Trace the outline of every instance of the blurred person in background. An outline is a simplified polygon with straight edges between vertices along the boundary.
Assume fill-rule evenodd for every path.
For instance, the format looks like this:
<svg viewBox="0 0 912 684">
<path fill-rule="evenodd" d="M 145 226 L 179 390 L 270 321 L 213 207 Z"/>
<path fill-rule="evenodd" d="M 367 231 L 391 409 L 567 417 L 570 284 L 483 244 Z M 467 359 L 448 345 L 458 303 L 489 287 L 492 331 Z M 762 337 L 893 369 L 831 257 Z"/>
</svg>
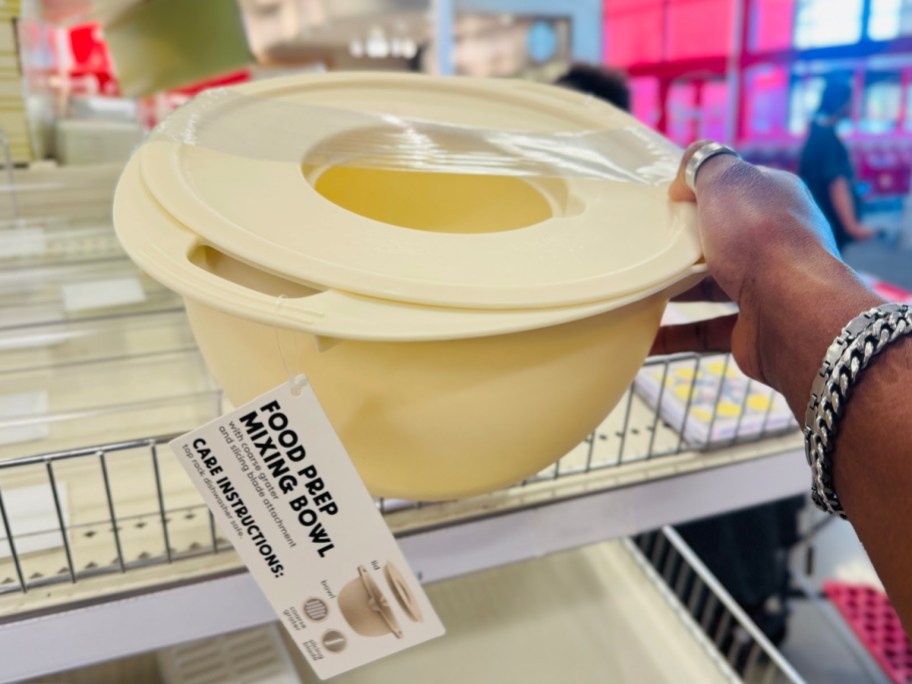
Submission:
<svg viewBox="0 0 912 684">
<path fill-rule="evenodd" d="M 591 95 L 607 102 L 624 111 L 630 111 L 631 97 L 627 79 L 623 72 L 614 69 L 583 64 L 576 64 L 554 82 L 557 85 Z"/>
<path fill-rule="evenodd" d="M 876 232 L 860 224 L 858 211 L 859 201 L 854 188 L 855 175 L 847 148 L 835 133 L 839 123 L 848 118 L 851 112 L 852 88 L 847 80 L 833 79 L 826 84 L 817 113 L 810 126 L 810 130 L 802 150 L 799 163 L 799 175 L 806 185 L 830 225 L 840 252 L 851 242 L 866 240 L 876 236 Z"/>
</svg>

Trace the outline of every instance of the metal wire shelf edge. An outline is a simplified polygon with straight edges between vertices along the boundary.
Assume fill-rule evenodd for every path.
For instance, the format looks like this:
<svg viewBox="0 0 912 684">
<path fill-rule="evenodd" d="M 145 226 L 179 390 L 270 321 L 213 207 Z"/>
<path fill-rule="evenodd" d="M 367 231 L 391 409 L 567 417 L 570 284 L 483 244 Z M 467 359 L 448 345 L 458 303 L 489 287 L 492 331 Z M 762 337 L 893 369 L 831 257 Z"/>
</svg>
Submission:
<svg viewBox="0 0 912 684">
<path fill-rule="evenodd" d="M 455 515 L 446 519 L 400 530 L 394 530 L 394 536 L 398 539 L 452 528 L 461 525 L 515 514 L 544 507 L 558 503 L 564 503 L 638 486 L 640 481 L 606 486 L 572 495 L 514 504 L 507 508 L 493 510 L 489 508 L 460 515 Z M 171 565 L 183 561 L 232 551 L 230 544 L 219 544 L 216 549 L 206 545 L 201 549 L 188 552 L 172 553 L 171 558 L 166 552 L 152 558 L 128 562 L 123 570 L 119 567 L 85 569 L 77 571 L 75 582 L 67 575 L 63 574 L 28 582 L 26 590 L 17 584 L 12 584 L 7 587 L 0 587 L 0 596 L 29 593 L 32 589 L 62 584 L 71 584 L 100 575 L 121 574 L 152 566 Z M 421 508 L 427 509 L 447 502 L 406 502 L 402 506 L 387 510 L 381 507 L 381 513 L 389 515 Z M 89 522 L 76 526 L 68 526 L 65 531 L 70 532 L 80 527 L 88 527 Z M 672 479 L 673 475 L 655 477 L 652 482 Z M 723 463 L 707 466 L 712 469 L 725 467 L 730 464 Z M 541 481 L 546 484 L 551 483 L 552 479 L 545 478 Z M 185 507 L 174 510 L 199 508 L 203 506 Z M 125 520 L 144 516 L 135 515 L 124 518 Z M 148 446 L 148 442 L 141 442 L 139 446 Z M 491 495 L 483 495 L 477 498 L 482 499 Z M 84 455 L 92 455 L 98 452 L 89 452 Z M 154 511 L 147 515 L 155 515 Z M 602 470 L 614 469 L 610 467 Z"/>
<path fill-rule="evenodd" d="M 154 445 L 167 443 L 180 436 L 182 432 L 127 440 L 71 449 L 61 450 L 13 458 L 8 460 L 0 461 L 0 470 L 4 470 L 9 468 L 40 464 L 52 461 L 66 460 L 75 458 L 140 448 L 148 448 Z"/>
<path fill-rule="evenodd" d="M 177 346 L 166 349 L 137 353 L 125 353 L 96 358 L 82 359 L 55 363 L 51 365 L 47 364 L 0 370 L 0 376 L 13 375 L 46 371 L 63 371 L 126 361 L 133 362 L 161 359 L 171 355 L 187 355 L 198 354 L 198 348 L 194 345 L 189 343 L 185 346 Z M 218 392 L 214 388 L 212 392 Z"/>
<path fill-rule="evenodd" d="M 72 585 L 85 580 L 112 575 L 121 575 L 138 570 L 165 565 L 172 565 L 178 562 L 209 556 L 216 556 L 224 553 L 233 552 L 233 546 L 220 544 L 217 552 L 209 547 L 173 555 L 170 559 L 164 555 L 135 561 L 125 564 L 123 571 L 117 563 L 107 567 L 99 567 L 77 571 L 75 582 L 71 580 L 67 574 L 63 574 L 30 580 L 28 586 L 28 591 L 24 592 L 21 587 L 14 583 L 7 586 L 0 586 L 0 598 L 12 595 L 26 595 L 34 590 L 61 585 Z M 210 573 L 200 573 L 200 581 L 213 578 Z M 242 570 L 246 569 L 238 559 L 238 564 Z M 15 613 L 16 620 L 23 614 Z M 157 590 L 164 585 L 155 585 Z M 0 625 L 4 618 L 0 616 Z"/>
<path fill-rule="evenodd" d="M 561 495 L 543 489 L 559 479 L 564 485 L 583 485 L 585 476 L 593 473 L 608 474 L 630 471 L 625 466 L 634 467 L 659 462 L 664 465 L 688 454 L 717 451 L 727 446 L 749 444 L 792 432 L 795 428 L 790 425 L 776 429 L 770 429 L 765 426 L 758 434 L 741 436 L 736 432 L 732 439 L 710 448 L 685 444 L 682 437 L 675 448 L 654 451 L 654 441 L 650 439 L 648 452 L 622 458 L 620 451 L 617 459 L 592 463 L 591 452 L 584 465 L 562 464 L 563 458 L 551 468 L 503 490 L 466 500 L 469 504 L 460 510 L 449 509 L 418 524 L 406 522 L 396 535 L 403 537 L 543 507 L 553 503 L 565 502 L 641 485 L 642 479 L 626 481 L 602 481 L 574 491 L 565 490 Z M 173 433 L 24 456 L 0 462 L 0 473 L 14 468 L 41 465 L 51 468 L 53 463 L 78 458 L 102 457 L 117 452 L 140 450 L 151 451 L 157 468 L 156 449 L 177 437 L 182 433 Z M 159 565 L 202 555 L 219 553 L 218 544 L 180 553 L 168 547 L 163 555 L 110 568 L 110 572 L 122 572 L 146 565 Z M 0 589 L 0 595 L 16 592 L 27 593 L 30 588 L 74 581 L 97 574 L 104 574 L 106 569 L 84 568 L 79 571 L 72 570 L 68 576 L 48 576 L 36 581 Z M 382 514 L 390 515 L 434 507 L 439 504 L 416 501 L 387 500 L 380 498 L 376 502 Z M 644 366 L 669 365 L 677 361 L 692 359 L 699 366 L 701 358 L 718 354 L 703 355 L 688 353 L 647 359 Z M 628 405 L 623 428 L 624 435 L 629 431 L 629 407 L 636 390 L 631 386 L 628 390 Z M 731 464 L 711 461 L 703 465 L 706 470 L 718 468 Z M 664 480 L 674 476 L 666 473 L 647 478 L 651 481 Z M 599 434 L 595 431 L 583 443 L 589 442 L 589 452 Z M 659 406 L 654 406 L 653 431 L 659 420 Z M 71 535 L 76 528 L 71 525 L 59 531 Z M 162 530 L 167 540 L 167 522 L 162 521 Z M 157 487 L 161 507 L 161 486 L 158 482 Z M 509 492 L 522 495 L 506 497 Z M 454 502 L 438 502 L 444 506 Z"/>
<path fill-rule="evenodd" d="M 238 560 L 238 566 L 188 578 L 184 578 L 156 585 L 155 590 L 162 591 L 209 582 L 245 573 L 247 569 Z M 149 588 L 135 588 L 115 592 L 101 597 L 95 596 L 74 601 L 66 604 L 65 611 L 75 611 L 110 602 L 127 600 L 134 597 L 146 595 Z M 52 606 L 33 610 L 14 613 L 0 617 L 0 627 L 22 621 L 57 614 L 60 610 L 60 606 Z"/>
<path fill-rule="evenodd" d="M 13 418 L 4 421 L 7 425 L 0 423 L 0 427 L 12 426 L 17 427 L 35 425 L 49 425 L 86 418 L 98 418 L 106 416 L 114 416 L 125 412 L 159 407 L 184 405 L 213 400 L 220 401 L 222 395 L 218 389 L 205 389 L 196 392 L 174 396 L 168 396 L 122 404 L 109 404 L 89 409 L 50 413 L 37 417 Z M 65 460 L 57 451 L 52 459 L 43 454 L 32 457 L 18 457 L 1 463 L 15 463 L 20 466 L 24 465 L 24 460 L 19 459 L 38 458 L 43 462 Z M 109 448 L 106 445 L 96 449 L 93 453 L 110 453 L 126 449 Z M 148 438 L 143 443 L 150 447 L 162 444 L 153 438 Z"/>
<path fill-rule="evenodd" d="M 56 451 L 47 452 L 0 461 L 0 470 L 19 465 L 41 463 L 51 460 L 60 460 L 102 452 L 117 451 L 163 443 L 179 437 L 183 432 L 170 433 L 172 434 L 159 435 Z M 797 423 L 772 430 L 765 425 L 758 434 L 743 436 L 736 432 L 732 438 L 715 444 L 707 444 L 691 447 L 704 451 L 712 451 L 734 445 L 755 442 L 789 433 L 797 429 Z M 703 354 L 690 352 L 650 357 L 643 362 L 643 368 L 659 365 L 669 365 L 676 362 L 690 360 L 698 362 L 703 358 L 723 355 L 729 358 L 730 354 L 712 352 Z M 644 454 L 643 459 L 648 459 L 680 453 L 684 450 L 683 434 L 677 448 Z M 616 464 L 609 463 L 593 466 L 587 463 L 583 472 L 602 467 L 609 467 Z M 537 474 L 526 481 L 531 482 L 541 479 L 546 479 L 554 474 Z M 632 384 L 624 393 L 631 396 L 636 392 Z M 584 443 L 594 441 L 594 432 L 585 438 Z M 560 459 L 555 464 L 556 472 L 561 473 Z M 656 406 L 652 409 L 657 415 L 660 411 L 660 407 Z M 163 311 L 145 312 L 151 314 L 159 314 Z M 578 472 L 578 468 L 567 472 Z M 625 424 L 625 433 L 629 426 Z"/>
<path fill-rule="evenodd" d="M 98 266 L 123 265 L 127 267 L 133 266 L 130 260 L 125 254 L 106 257 L 95 257 L 82 260 L 76 260 L 62 264 L 42 264 L 28 263 L 4 265 L 4 276 L 11 280 L 21 273 L 25 273 L 33 280 L 40 272 L 65 270 L 69 268 L 76 269 Z"/>
<path fill-rule="evenodd" d="M 730 682 L 737 684 L 741 682 L 740 678 L 718 651 L 677 597 L 666 584 L 659 573 L 648 561 L 637 545 L 629 538 L 624 538 L 622 542 L 626 550 L 632 557 L 640 569 L 647 577 L 687 630 L 698 643 L 714 664 Z"/>
<path fill-rule="evenodd" d="M 673 527 L 665 525 L 658 531 L 706 585 L 709 590 L 761 649 L 774 665 L 794 684 L 806 684 L 805 680 L 787 661 L 731 596 L 728 592 Z M 649 578 L 658 585 L 662 594 L 682 620 L 693 633 L 702 646 L 723 669 L 733 682 L 741 682 L 740 678 L 716 648 L 678 597 L 668 585 L 658 570 L 649 562 L 644 553 L 631 538 L 624 538 L 622 542 Z"/>
<path fill-rule="evenodd" d="M 498 509 L 486 508 L 461 514 L 449 515 L 447 519 L 414 526 L 399 530 L 394 530 L 394 537 L 401 538 L 433 532 L 475 522 L 511 515 L 522 512 L 546 507 L 553 504 L 569 502 L 632 488 L 644 485 L 642 481 L 614 483 L 602 487 L 589 489 L 572 495 L 554 496 L 524 503 L 515 503 L 510 506 Z M 421 508 L 426 509 L 453 502 L 407 502 L 400 506 L 381 510 L 384 515 L 393 515 Z M 618 466 L 611 464 L 605 467 L 582 472 L 561 474 L 560 480 L 575 474 L 579 475 L 616 470 Z M 512 491 L 524 491 L 518 484 L 517 486 L 477 497 L 480 500 L 499 493 L 506 494 Z M 666 474 L 650 478 L 649 483 L 666 481 L 678 477 L 678 475 Z M 711 470 L 728 467 L 731 463 L 715 463 L 706 466 L 701 470 Z M 551 478 L 543 478 L 533 484 L 549 484 L 555 481 Z M 757 458 L 768 458 L 779 454 L 769 454 Z M 471 502 L 472 498 L 463 501 Z"/>
<path fill-rule="evenodd" d="M 115 312 L 68 319 L 60 319 L 48 321 L 34 321 L 0 326 L 0 334 L 12 332 L 26 331 L 33 329 L 70 324 L 86 325 L 126 319 L 134 319 L 138 320 L 142 318 L 178 314 L 185 312 L 183 305 L 177 303 L 173 306 L 168 308 L 145 311 Z"/>
<path fill-rule="evenodd" d="M 62 450 L 39 453 L 0 461 L 0 470 L 55 461 L 126 450 L 164 444 L 182 436 L 183 431 L 164 435 L 146 437 Z M 622 462 L 608 462 L 592 465 L 561 467 L 558 477 L 583 474 L 590 472 L 614 468 L 627 463 L 637 463 L 655 459 L 665 458 L 691 452 L 711 453 L 735 446 L 751 444 L 778 437 L 784 436 L 797 431 L 797 424 L 777 429 L 771 429 L 759 434 L 740 437 L 727 443 L 686 449 L 669 449 L 648 454 Z M 557 479 L 554 474 L 544 471 L 512 486 L 519 487 L 529 484 Z M 189 395 L 193 398 L 219 394 L 218 389 Z M 588 443 L 592 438 L 591 434 L 582 443 Z"/>
</svg>

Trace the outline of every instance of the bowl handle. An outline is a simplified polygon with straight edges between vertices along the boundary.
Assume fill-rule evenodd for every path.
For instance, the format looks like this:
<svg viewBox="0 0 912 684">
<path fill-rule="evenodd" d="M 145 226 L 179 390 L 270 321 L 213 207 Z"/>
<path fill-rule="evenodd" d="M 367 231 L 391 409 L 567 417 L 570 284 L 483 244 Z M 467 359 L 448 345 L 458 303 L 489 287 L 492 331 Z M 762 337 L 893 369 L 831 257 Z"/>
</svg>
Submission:
<svg viewBox="0 0 912 684">
<path fill-rule="evenodd" d="M 154 231 L 154 223 L 138 243 L 128 250 L 139 266 L 165 285 L 187 297 L 226 313 L 267 325 L 310 333 L 316 336 L 318 349 L 324 351 L 347 339 L 368 339 L 378 341 L 401 339 L 451 339 L 467 336 L 461 333 L 465 325 L 476 331 L 474 336 L 518 332 L 577 319 L 623 306 L 646 296 L 669 299 L 695 285 L 706 276 L 706 265 L 701 263 L 693 265 L 674 281 L 640 297 L 623 297 L 608 307 L 598 303 L 568 309 L 566 320 L 555 319 L 548 310 L 525 312 L 512 327 L 501 325 L 499 311 L 459 312 L 430 309 L 414 312 L 411 306 L 373 300 L 334 290 L 318 291 L 304 296 L 282 297 L 256 290 L 212 272 L 194 262 L 191 256 L 203 247 L 219 251 L 194 234 L 182 229 Z M 382 334 L 365 336 L 363 323 L 366 318 L 375 319 Z M 429 317 L 439 323 L 432 334 L 427 334 Z"/>
<path fill-rule="evenodd" d="M 327 307 L 338 294 L 332 291 L 319 291 L 303 296 L 278 296 L 256 290 L 212 272 L 194 262 L 191 257 L 199 248 L 206 247 L 218 251 L 193 234 L 183 230 L 173 230 L 159 235 L 145 246 L 139 262 L 167 286 L 201 302 L 212 302 L 215 308 L 269 325 L 298 330 L 308 330 L 319 326 L 320 321 L 327 315 Z M 199 293 L 198 298 L 191 293 Z"/>
</svg>

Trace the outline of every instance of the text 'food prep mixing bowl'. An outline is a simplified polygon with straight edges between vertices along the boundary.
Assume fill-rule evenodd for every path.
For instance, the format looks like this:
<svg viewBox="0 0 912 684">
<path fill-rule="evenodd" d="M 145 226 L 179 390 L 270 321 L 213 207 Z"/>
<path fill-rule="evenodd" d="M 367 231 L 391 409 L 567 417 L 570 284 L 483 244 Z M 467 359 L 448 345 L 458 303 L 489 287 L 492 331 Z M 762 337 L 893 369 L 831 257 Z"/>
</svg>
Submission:
<svg viewBox="0 0 912 684">
<path fill-rule="evenodd" d="M 668 202 L 667 191 L 680 151 L 610 105 L 561 89 L 522 82 L 382 74 L 320 74 L 245 84 L 195 110 L 193 101 L 176 114 L 194 125 L 190 134 L 175 135 L 168 124 L 137 151 L 124 172 L 115 197 L 114 220 L 123 246 L 144 271 L 184 296 L 194 334 L 212 372 L 234 404 L 243 403 L 303 371 L 370 490 L 376 495 L 430 500 L 465 496 L 513 484 L 554 462 L 588 435 L 617 403 L 646 356 L 669 297 L 701 277 L 700 248 L 693 206 Z M 320 122 L 320 126 L 288 125 L 289 121 Z M 459 151 L 446 150 L 448 134 Z"/>
</svg>

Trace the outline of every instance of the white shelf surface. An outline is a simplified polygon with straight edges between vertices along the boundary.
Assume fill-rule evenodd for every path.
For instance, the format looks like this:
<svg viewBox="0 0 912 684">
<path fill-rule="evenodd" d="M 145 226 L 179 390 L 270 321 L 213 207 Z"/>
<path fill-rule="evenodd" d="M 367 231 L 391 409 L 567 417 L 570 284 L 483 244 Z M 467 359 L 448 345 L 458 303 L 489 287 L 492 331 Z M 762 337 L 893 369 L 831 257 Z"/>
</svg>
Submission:
<svg viewBox="0 0 912 684">
<path fill-rule="evenodd" d="M 522 682 L 526 684 L 549 684 L 567 679 L 577 684 L 621 684 L 697 682 L 708 684 L 730 682 L 730 671 L 713 658 L 695 634 L 700 628 L 677 612 L 622 542 L 612 541 L 444 581 L 428 586 L 428 595 L 448 630 L 445 636 L 334 679 L 335 684 L 385 684 L 391 682 L 432 681 L 436 684 L 462 684 L 466 682 Z M 316 684 L 318 678 L 302 667 L 302 679 L 305 684 Z"/>
<path fill-rule="evenodd" d="M 656 462 L 651 477 L 628 478 L 627 484 L 592 483 L 621 474 L 592 473 L 575 479 L 576 493 L 568 494 L 571 477 L 554 481 L 562 492 L 549 498 L 547 482 L 527 488 L 518 503 L 474 511 L 464 506 L 459 515 L 432 517 L 437 505 L 393 515 L 390 519 L 412 568 L 428 583 L 651 529 L 804 492 L 808 486 L 807 466 L 795 435 L 775 441 L 778 448 L 771 451 L 769 444 L 741 447 L 738 458 L 725 453 L 698 454 L 686 464 Z M 148 588 L 55 608 L 42 615 L 14 614 L 0 623 L 0 682 L 16 681 L 271 622 L 275 616 L 248 574 L 235 571 L 228 552 L 215 556 L 163 566 L 169 586 L 150 582 Z M 206 578 L 204 572 L 177 571 L 182 567 L 209 565 L 210 571 L 221 570 L 222 576 Z"/>
</svg>

